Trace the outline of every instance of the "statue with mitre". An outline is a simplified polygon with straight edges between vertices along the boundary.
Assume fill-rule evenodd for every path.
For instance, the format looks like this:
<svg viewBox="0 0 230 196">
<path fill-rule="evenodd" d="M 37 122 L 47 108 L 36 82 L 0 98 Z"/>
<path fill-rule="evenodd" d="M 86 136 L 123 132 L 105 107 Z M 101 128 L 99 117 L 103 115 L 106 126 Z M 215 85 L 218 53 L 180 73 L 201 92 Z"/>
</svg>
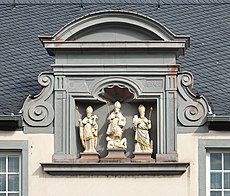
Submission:
<svg viewBox="0 0 230 196">
<path fill-rule="evenodd" d="M 135 153 L 144 152 L 152 152 L 152 149 L 150 144 L 149 129 L 151 129 L 151 120 L 146 118 L 145 115 L 145 107 L 141 104 L 140 106 L 139 104 L 138 110 L 140 115 L 138 118 L 138 115 L 134 115 L 133 122 L 133 127 L 135 131 L 135 142 L 136 140 L 135 147 Z M 151 108 L 150 111 L 151 113 Z"/>
<path fill-rule="evenodd" d="M 96 121 L 98 117 L 95 115 L 93 115 L 93 108 L 90 106 L 89 105 L 86 109 L 86 116 L 82 121 L 80 118 L 80 138 L 82 142 L 82 144 L 85 150 L 84 152 L 96 152 L 97 139 L 98 131 L 98 125 Z"/>
<path fill-rule="evenodd" d="M 127 148 L 126 142 L 126 138 L 122 138 L 123 130 L 123 129 L 126 124 L 126 119 L 122 114 L 120 110 L 121 110 L 121 103 L 118 101 L 116 101 L 114 105 L 114 111 L 109 115 L 108 120 L 109 123 L 106 134 L 107 135 L 106 140 L 108 141 L 107 146 L 107 148 L 120 148 L 124 149 Z"/>
</svg>

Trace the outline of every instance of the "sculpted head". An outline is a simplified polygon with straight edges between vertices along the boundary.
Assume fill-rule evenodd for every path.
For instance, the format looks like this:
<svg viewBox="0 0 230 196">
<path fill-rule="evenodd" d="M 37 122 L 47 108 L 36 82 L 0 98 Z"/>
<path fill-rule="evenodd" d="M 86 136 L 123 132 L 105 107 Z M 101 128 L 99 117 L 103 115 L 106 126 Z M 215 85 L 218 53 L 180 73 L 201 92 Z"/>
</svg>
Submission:
<svg viewBox="0 0 230 196">
<path fill-rule="evenodd" d="M 138 110 L 140 114 L 140 117 L 144 117 L 145 115 L 145 107 L 141 104 L 140 106 L 139 104 Z"/>
<path fill-rule="evenodd" d="M 114 105 L 114 110 L 116 113 L 120 111 L 121 105 L 119 101 L 116 101 Z"/>
<path fill-rule="evenodd" d="M 86 113 L 88 118 L 92 116 L 93 110 L 94 109 L 90 106 L 89 105 L 86 109 Z"/>
</svg>

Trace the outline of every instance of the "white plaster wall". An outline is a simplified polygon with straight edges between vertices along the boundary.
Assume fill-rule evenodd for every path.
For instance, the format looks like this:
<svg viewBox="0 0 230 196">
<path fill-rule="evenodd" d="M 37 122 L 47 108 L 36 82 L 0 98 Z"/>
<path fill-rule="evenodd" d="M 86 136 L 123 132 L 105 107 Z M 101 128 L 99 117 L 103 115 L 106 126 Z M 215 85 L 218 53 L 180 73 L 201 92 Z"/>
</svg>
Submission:
<svg viewBox="0 0 230 196">
<path fill-rule="evenodd" d="M 198 156 L 198 143 L 199 139 L 230 139 L 230 132 L 223 131 L 223 132 L 219 131 L 217 132 L 213 131 L 209 131 L 209 133 L 200 133 L 182 134 L 178 134 L 177 137 L 177 145 L 179 162 L 189 162 L 190 166 L 187 170 L 187 195 L 185 196 L 202 196 L 197 192 L 199 192 L 198 181 L 199 174 L 198 171 L 199 167 Z"/>
<path fill-rule="evenodd" d="M 43 190 L 43 194 L 48 196 L 71 195 L 89 196 L 96 195 L 108 196 L 129 195 L 136 196 L 143 195 L 148 196 L 157 195 L 161 195 L 184 196 L 186 188 L 186 181 L 185 177 L 176 178 L 176 177 L 169 178 L 159 177 L 151 178 L 153 177 L 140 177 L 136 178 L 128 177 L 91 177 L 68 177 L 70 178 L 46 176 L 42 182 L 38 183 L 42 186 L 34 188 L 33 195 L 37 196 L 40 195 L 39 190 Z"/>
<path fill-rule="evenodd" d="M 155 195 L 168 196 L 166 195 L 175 196 L 198 196 L 198 139 L 230 139 L 230 134 L 227 132 L 212 132 L 205 134 L 178 134 L 177 143 L 179 158 L 179 162 L 190 162 L 190 166 L 184 174 L 180 176 L 164 176 L 146 177 L 142 176 L 138 177 L 81 177 L 71 176 L 67 177 L 59 176 L 51 176 L 42 171 L 40 163 L 48 163 L 52 161 L 52 157 L 54 150 L 54 140 L 52 134 L 24 134 L 20 131 L 14 132 L 0 132 L 0 140 L 29 140 L 29 176 L 28 178 L 29 196 L 39 196 L 43 195 L 50 196 L 62 196 L 66 195 L 75 196 L 90 196 L 94 195 L 107 196 L 129 195 L 136 196 L 142 195 L 149 196 Z"/>
</svg>

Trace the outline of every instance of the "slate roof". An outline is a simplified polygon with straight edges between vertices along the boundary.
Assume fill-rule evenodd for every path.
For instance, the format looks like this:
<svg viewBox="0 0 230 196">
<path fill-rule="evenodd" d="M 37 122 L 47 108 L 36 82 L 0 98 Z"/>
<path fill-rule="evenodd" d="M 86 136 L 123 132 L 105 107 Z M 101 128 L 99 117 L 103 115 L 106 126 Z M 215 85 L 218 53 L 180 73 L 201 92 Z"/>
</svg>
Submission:
<svg viewBox="0 0 230 196">
<path fill-rule="evenodd" d="M 32 94 L 36 94 L 40 91 L 40 87 L 37 81 L 37 75 L 43 71 L 51 70 L 50 66 L 54 61 L 53 57 L 50 57 L 42 46 L 37 35 L 52 35 L 63 26 L 77 17 L 82 16 L 91 12 L 112 9 L 134 11 L 151 17 L 158 21 L 176 34 L 180 34 L 191 35 L 191 46 L 187 51 L 185 57 L 178 58 L 178 63 L 181 63 L 181 71 L 190 71 L 194 74 L 195 80 L 194 88 L 199 94 L 203 94 L 208 100 L 212 108 L 213 112 L 217 115 L 230 115 L 230 16 L 230 4 L 229 0 L 124 0 L 47 0 L 1 0 L 0 5 L 0 101 L 0 115 L 8 115 L 12 113 L 18 113 L 27 95 Z"/>
</svg>

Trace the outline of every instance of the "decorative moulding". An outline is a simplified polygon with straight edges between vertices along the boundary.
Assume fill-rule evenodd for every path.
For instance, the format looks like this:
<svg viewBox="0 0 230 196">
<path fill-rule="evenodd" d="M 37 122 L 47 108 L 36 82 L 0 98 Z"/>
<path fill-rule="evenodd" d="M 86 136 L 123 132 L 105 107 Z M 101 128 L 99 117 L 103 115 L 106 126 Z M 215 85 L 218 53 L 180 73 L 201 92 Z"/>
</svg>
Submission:
<svg viewBox="0 0 230 196">
<path fill-rule="evenodd" d="M 167 162 L 161 163 L 142 163 L 138 162 L 126 163 L 114 163 L 108 162 L 110 163 L 40 163 L 44 171 L 51 175 L 85 176 L 122 176 L 140 176 L 147 175 L 145 176 L 158 175 L 182 175 L 186 170 L 190 163 Z"/>
<path fill-rule="evenodd" d="M 107 76 L 114 77 L 118 75 L 125 76 L 128 80 L 127 76 L 135 75 L 142 76 L 154 76 L 171 75 L 175 75 L 179 72 L 178 71 L 180 65 L 178 64 L 127 64 L 123 63 L 125 64 L 52 64 L 51 66 L 54 70 L 55 71 L 55 75 L 62 75 L 64 71 L 66 75 L 71 76 L 75 76 L 77 69 L 78 76 L 92 75 L 95 76 L 95 75 L 100 76 Z M 129 80 L 129 84 L 133 82 Z M 104 81 L 99 81 L 102 82 Z"/>
</svg>

